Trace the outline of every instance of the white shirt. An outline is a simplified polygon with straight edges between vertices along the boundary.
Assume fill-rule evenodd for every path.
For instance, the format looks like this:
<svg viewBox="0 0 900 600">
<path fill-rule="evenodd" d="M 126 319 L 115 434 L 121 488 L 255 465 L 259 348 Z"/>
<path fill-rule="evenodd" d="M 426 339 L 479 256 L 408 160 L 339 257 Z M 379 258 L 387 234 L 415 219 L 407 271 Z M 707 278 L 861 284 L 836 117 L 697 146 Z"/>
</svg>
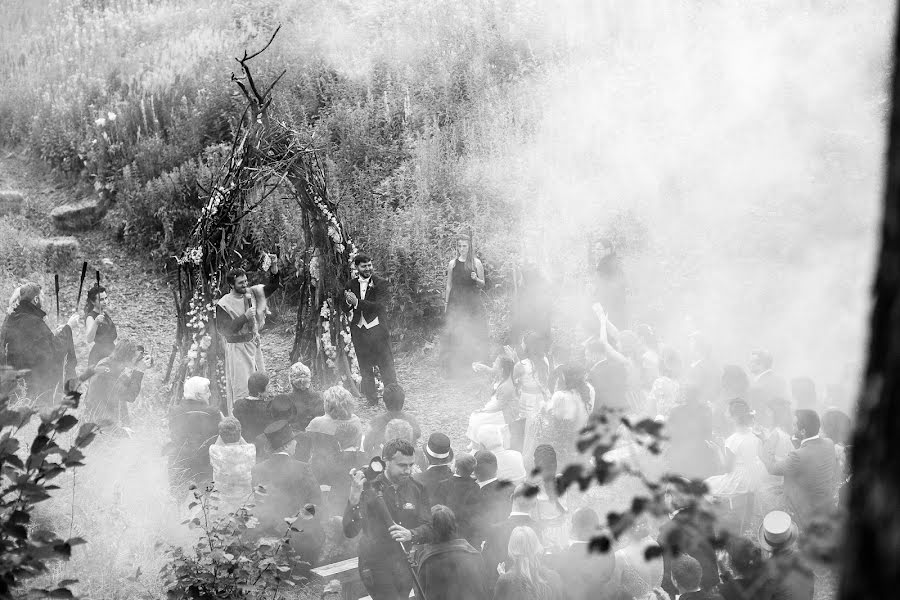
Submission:
<svg viewBox="0 0 900 600">
<path fill-rule="evenodd" d="M 357 309 L 360 310 L 360 320 L 358 324 L 359 327 L 365 329 L 370 329 L 380 324 L 377 316 L 373 321 L 369 322 L 366 320 L 362 311 L 357 304 Z M 364 300 L 366 296 L 368 288 L 371 282 L 371 277 L 365 279 L 359 276 L 360 294 L 360 300 Z"/>
<path fill-rule="evenodd" d="M 495 481 L 497 481 L 497 477 L 495 477 L 488 480 L 481 482 L 483 481 L 478 481 L 477 483 L 479 486 L 479 488 L 482 488 L 491 483 Z"/>
<path fill-rule="evenodd" d="M 815 439 L 819 439 L 820 435 L 818 433 L 817 435 L 807 438 L 803 439 L 800 444 L 800 446 L 801 446 L 807 442 Z"/>
</svg>

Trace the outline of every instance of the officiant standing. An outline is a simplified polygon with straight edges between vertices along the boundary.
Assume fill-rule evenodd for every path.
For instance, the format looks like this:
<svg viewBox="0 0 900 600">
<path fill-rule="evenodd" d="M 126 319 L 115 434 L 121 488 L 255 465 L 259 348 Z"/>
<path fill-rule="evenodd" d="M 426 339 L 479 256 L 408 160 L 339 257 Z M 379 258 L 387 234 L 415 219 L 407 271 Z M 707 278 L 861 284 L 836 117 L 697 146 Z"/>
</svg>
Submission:
<svg viewBox="0 0 900 600">
<path fill-rule="evenodd" d="M 273 259 L 269 271 L 271 275 L 267 284 L 249 287 L 247 273 L 241 268 L 231 269 L 226 275 L 226 282 L 231 290 L 216 302 L 216 327 L 224 342 L 225 351 L 226 403 L 227 416 L 231 416 L 235 401 L 248 396 L 248 380 L 251 373 L 266 371 L 261 350 L 259 332 L 265 326 L 266 310 L 266 299 L 280 287 L 280 280 L 277 259 Z"/>
</svg>

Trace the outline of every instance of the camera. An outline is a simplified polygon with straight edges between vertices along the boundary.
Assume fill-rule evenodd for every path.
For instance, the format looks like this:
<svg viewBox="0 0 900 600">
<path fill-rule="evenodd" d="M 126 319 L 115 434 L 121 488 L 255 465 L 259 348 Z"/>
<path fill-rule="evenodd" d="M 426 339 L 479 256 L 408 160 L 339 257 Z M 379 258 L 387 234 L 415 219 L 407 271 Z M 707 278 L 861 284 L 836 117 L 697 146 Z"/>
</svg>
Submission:
<svg viewBox="0 0 900 600">
<path fill-rule="evenodd" d="M 363 470 L 367 484 L 371 484 L 377 477 L 385 471 L 385 463 L 380 456 L 375 456 L 370 460 L 368 464 Z"/>
</svg>

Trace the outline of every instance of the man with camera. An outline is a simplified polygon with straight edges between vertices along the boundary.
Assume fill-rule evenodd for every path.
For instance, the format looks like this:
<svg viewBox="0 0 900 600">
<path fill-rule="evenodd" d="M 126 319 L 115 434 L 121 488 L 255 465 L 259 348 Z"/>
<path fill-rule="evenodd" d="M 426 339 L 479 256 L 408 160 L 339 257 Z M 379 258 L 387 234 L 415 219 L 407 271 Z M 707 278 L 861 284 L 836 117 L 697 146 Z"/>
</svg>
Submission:
<svg viewBox="0 0 900 600">
<path fill-rule="evenodd" d="M 343 517 L 344 535 L 350 539 L 363 532 L 359 547 L 359 566 L 360 578 L 373 600 L 396 600 L 408 598 L 414 582 L 407 554 L 412 546 L 429 542 L 432 536 L 429 500 L 423 486 L 411 478 L 414 461 L 414 447 L 406 440 L 394 439 L 385 444 L 382 453 L 382 462 L 374 459 L 368 469 L 351 471 L 352 480 L 349 499 Z M 376 468 L 384 464 L 381 472 Z"/>
</svg>

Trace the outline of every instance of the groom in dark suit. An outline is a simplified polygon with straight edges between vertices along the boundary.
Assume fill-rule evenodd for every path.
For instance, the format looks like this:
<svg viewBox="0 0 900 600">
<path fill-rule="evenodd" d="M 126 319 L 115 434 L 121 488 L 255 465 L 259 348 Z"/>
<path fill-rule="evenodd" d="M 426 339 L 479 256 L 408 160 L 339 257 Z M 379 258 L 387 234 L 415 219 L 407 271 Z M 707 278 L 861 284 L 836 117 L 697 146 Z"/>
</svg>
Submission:
<svg viewBox="0 0 900 600">
<path fill-rule="evenodd" d="M 386 308 L 390 296 L 388 282 L 373 275 L 373 264 L 371 258 L 363 254 L 358 254 L 353 261 L 359 275 L 349 282 L 345 288 L 343 307 L 344 311 L 350 313 L 350 324 L 351 334 L 359 365 L 361 377 L 361 391 L 366 397 L 370 405 L 375 405 L 378 401 L 374 375 L 374 367 L 378 367 L 382 381 L 385 386 L 396 382 L 396 374 L 390 344 L 390 336 Z"/>
</svg>

